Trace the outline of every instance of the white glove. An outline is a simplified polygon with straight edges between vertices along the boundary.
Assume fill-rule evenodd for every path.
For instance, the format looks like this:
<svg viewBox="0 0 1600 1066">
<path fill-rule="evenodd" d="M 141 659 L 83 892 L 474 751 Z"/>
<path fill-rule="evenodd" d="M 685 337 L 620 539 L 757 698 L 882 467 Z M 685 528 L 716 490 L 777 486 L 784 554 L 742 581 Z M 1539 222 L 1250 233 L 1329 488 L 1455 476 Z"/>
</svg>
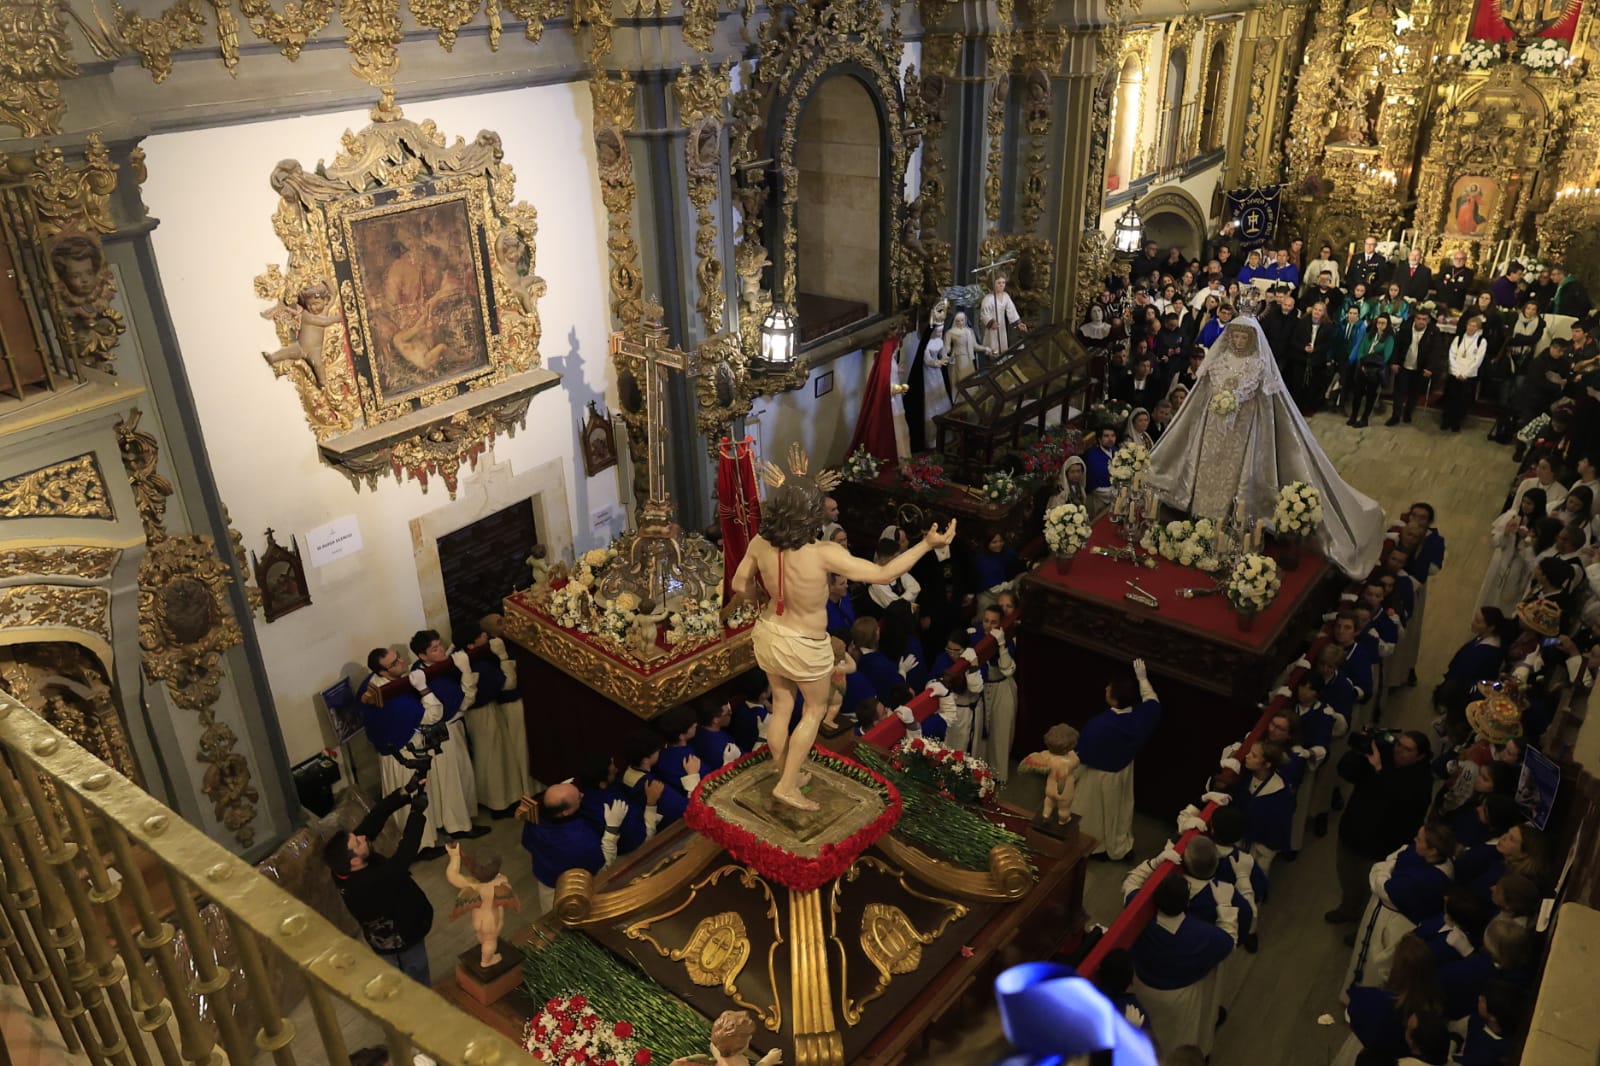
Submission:
<svg viewBox="0 0 1600 1066">
<path fill-rule="evenodd" d="M 1290 665 L 1294 668 L 1307 669 L 1311 667 L 1310 661 L 1303 656 Z"/>
<path fill-rule="evenodd" d="M 1183 865 L 1183 861 L 1182 856 L 1178 853 L 1173 845 L 1169 842 L 1157 856 L 1158 861 L 1169 862 L 1180 867 Z"/>
<path fill-rule="evenodd" d="M 916 718 L 914 713 L 909 706 L 900 706 L 894 710 L 895 716 L 906 725 L 910 726 L 916 724 Z"/>
<path fill-rule="evenodd" d="M 960 657 L 970 664 L 976 665 L 978 661 L 978 654 L 974 648 L 968 647 L 962 652 Z"/>
<path fill-rule="evenodd" d="M 1180 833 L 1195 831 L 1203 833 L 1207 831 L 1208 826 L 1204 819 L 1197 814 L 1184 813 L 1179 815 L 1177 822 L 1177 827 Z"/>
<path fill-rule="evenodd" d="M 1143 682 L 1147 680 L 1147 675 L 1145 662 L 1141 657 L 1133 660 L 1132 667 L 1137 680 Z"/>
<path fill-rule="evenodd" d="M 1202 800 L 1211 803 L 1215 803 L 1219 805 L 1228 805 L 1231 801 L 1231 796 L 1226 793 L 1214 791 L 1209 791 L 1202 794 Z"/>
<path fill-rule="evenodd" d="M 910 672 L 918 666 L 920 661 L 915 655 L 908 654 L 901 657 L 897 665 L 898 670 L 902 677 L 908 676 Z"/>
<path fill-rule="evenodd" d="M 467 652 L 462 649 L 458 649 L 451 653 L 450 657 L 455 666 L 464 674 L 473 672 L 471 668 L 469 658 Z"/>
<path fill-rule="evenodd" d="M 1222 759 L 1220 762 L 1221 767 L 1237 774 L 1241 771 L 1241 762 L 1236 758 L 1228 757 Z"/>
<path fill-rule="evenodd" d="M 1359 598 L 1355 592 L 1346 592 L 1340 595 L 1340 602 L 1353 603 Z"/>
<path fill-rule="evenodd" d="M 1218 907 L 1233 906 L 1236 890 L 1234 885 L 1223 882 L 1212 882 L 1212 889 L 1213 898 Z"/>
<path fill-rule="evenodd" d="M 1281 686 L 1271 694 L 1275 697 L 1293 698 L 1294 694 L 1292 690 L 1287 686 Z"/>
<path fill-rule="evenodd" d="M 619 829 L 628 814 L 628 803 L 624 800 L 618 799 L 606 803 L 604 807 L 604 821 L 608 830 Z"/>
<path fill-rule="evenodd" d="M 927 691 L 934 695 L 936 699 L 943 699 L 949 697 L 951 693 L 948 687 L 941 680 L 933 680 L 927 687 Z"/>
</svg>

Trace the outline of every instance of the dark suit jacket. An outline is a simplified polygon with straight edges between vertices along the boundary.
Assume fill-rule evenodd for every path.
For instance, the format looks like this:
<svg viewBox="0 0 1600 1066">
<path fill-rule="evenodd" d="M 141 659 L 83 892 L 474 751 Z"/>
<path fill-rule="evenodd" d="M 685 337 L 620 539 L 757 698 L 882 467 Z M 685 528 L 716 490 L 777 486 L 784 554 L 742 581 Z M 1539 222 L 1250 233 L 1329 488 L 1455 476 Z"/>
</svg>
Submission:
<svg viewBox="0 0 1600 1066">
<path fill-rule="evenodd" d="M 1147 410 L 1165 395 L 1165 381 L 1160 370 L 1153 368 L 1142 390 L 1135 388 L 1135 382 L 1131 373 L 1122 378 L 1113 394 L 1115 399 L 1137 407 L 1143 407 Z"/>
<path fill-rule="evenodd" d="M 1146 256 L 1141 252 L 1133 259 L 1130 270 L 1130 281 L 1135 281 L 1158 274 L 1162 267 L 1164 261 L 1160 258 L 1151 258 Z"/>
<path fill-rule="evenodd" d="M 1418 264 L 1413 272 L 1408 262 L 1404 262 L 1396 265 L 1386 282 L 1398 283 L 1401 288 L 1401 295 L 1419 302 L 1425 300 L 1433 285 L 1433 273 L 1425 264 Z"/>
<path fill-rule="evenodd" d="M 1432 371 L 1437 378 L 1443 376 L 1447 372 L 1448 343 L 1436 324 L 1431 323 L 1418 342 L 1417 371 Z M 1395 345 L 1392 365 L 1397 368 L 1403 367 L 1415 331 L 1407 321 L 1395 333 Z"/>
<path fill-rule="evenodd" d="M 1337 349 L 1334 343 L 1340 331 L 1332 319 L 1325 317 L 1316 331 L 1316 339 L 1312 342 L 1312 321 L 1309 313 L 1299 318 L 1295 325 L 1293 334 L 1284 356 L 1284 362 L 1306 362 L 1315 368 L 1336 357 Z M 1304 350 L 1308 344 L 1313 345 L 1313 351 L 1308 353 Z"/>
<path fill-rule="evenodd" d="M 1344 281 L 1347 288 L 1352 288 L 1357 283 L 1365 283 L 1370 291 L 1380 281 L 1388 265 L 1385 257 L 1381 254 L 1374 252 L 1370 258 L 1363 253 L 1354 254 L 1345 270 Z"/>
<path fill-rule="evenodd" d="M 1475 278 L 1474 268 L 1464 266 L 1459 268 L 1447 264 L 1436 276 L 1436 289 L 1439 302 L 1446 307 L 1458 310 L 1463 308 L 1467 292 Z"/>
<path fill-rule="evenodd" d="M 1286 315 L 1275 305 L 1269 313 L 1262 318 L 1261 325 L 1280 368 L 1290 355 L 1290 350 L 1297 325 L 1302 317 L 1297 308 L 1294 313 Z"/>
</svg>

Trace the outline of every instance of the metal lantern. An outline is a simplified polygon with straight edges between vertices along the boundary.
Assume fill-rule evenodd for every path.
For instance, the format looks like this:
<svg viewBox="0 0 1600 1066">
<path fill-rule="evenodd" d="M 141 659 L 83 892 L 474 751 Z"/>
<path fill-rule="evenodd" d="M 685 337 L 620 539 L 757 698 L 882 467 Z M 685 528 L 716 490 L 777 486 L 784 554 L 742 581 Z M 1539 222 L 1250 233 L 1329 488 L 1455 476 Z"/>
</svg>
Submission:
<svg viewBox="0 0 1600 1066">
<path fill-rule="evenodd" d="M 1118 254 L 1132 256 L 1138 252 L 1143 242 L 1143 222 L 1134 205 L 1131 201 L 1116 222 L 1113 241 L 1114 249 Z"/>
<path fill-rule="evenodd" d="M 774 366 L 786 366 L 793 362 L 797 351 L 799 334 L 797 318 L 781 303 L 775 303 L 764 320 L 761 329 L 761 356 L 763 361 Z"/>
</svg>

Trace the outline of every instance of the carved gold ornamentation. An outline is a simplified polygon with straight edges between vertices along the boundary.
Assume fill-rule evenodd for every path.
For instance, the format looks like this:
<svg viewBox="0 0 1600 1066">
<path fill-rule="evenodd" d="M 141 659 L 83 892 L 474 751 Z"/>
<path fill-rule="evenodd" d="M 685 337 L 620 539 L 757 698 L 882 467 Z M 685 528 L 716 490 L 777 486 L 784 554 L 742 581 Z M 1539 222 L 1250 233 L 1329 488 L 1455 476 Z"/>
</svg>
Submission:
<svg viewBox="0 0 1600 1066">
<path fill-rule="evenodd" d="M 489 15 L 490 31 L 489 37 L 492 50 L 498 50 L 502 30 L 500 13 L 502 4 L 505 11 L 524 23 L 524 38 L 530 42 L 535 43 L 541 42 L 545 19 L 560 17 L 566 10 L 562 0 L 501 0 L 501 3 L 488 3 L 487 10 Z"/>
<path fill-rule="evenodd" d="M 507 637 L 646 721 L 713 688 L 717 679 L 734 676 L 755 665 L 750 630 L 728 635 L 724 639 L 661 670 L 647 675 L 630 669 L 597 650 L 593 646 L 520 606 L 514 598 L 505 602 L 505 628 Z"/>
<path fill-rule="evenodd" d="M 484 0 L 408 0 L 409 6 L 418 24 L 437 32 L 439 44 L 447 53 L 452 52 L 460 29 L 473 20 L 483 6 Z"/>
<path fill-rule="evenodd" d="M 602 200 L 607 212 L 607 246 L 610 264 L 611 311 L 615 322 L 626 332 L 636 328 L 642 320 L 643 284 L 639 247 L 633 231 L 633 214 L 637 193 L 633 166 L 626 138 L 635 121 L 635 86 L 630 74 L 611 77 L 601 70 L 589 81 L 594 117 L 594 135 Z"/>
<path fill-rule="evenodd" d="M 252 572 L 249 562 L 249 557 L 243 542 L 242 534 L 234 528 L 227 506 L 223 505 L 222 510 L 238 578 L 242 583 L 247 602 L 252 612 L 262 608 L 262 594 L 260 588 L 250 582 L 249 576 Z"/>
<path fill-rule="evenodd" d="M 460 467 L 480 454 L 495 434 L 514 431 L 524 418 L 531 391 L 506 389 L 475 406 L 470 401 L 484 390 L 496 389 L 537 366 L 541 328 L 537 304 L 546 287 L 535 271 L 536 212 L 514 198 L 514 177 L 493 131 L 450 144 L 431 122 L 413 123 L 391 109 L 388 116 L 358 133 L 347 132 L 335 161 L 310 171 L 294 160 L 280 162 L 269 179 L 281 198 L 272 223 L 289 252 L 286 268 L 269 267 L 256 281 L 256 295 L 275 302 L 263 315 L 276 321 L 283 348 L 266 356 L 275 374 L 293 379 L 323 454 L 354 480 L 372 483 L 388 469 L 426 482 L 429 475 L 441 477 L 453 496 Z M 406 228 L 413 245 L 441 240 L 440 263 L 459 275 L 447 321 L 467 320 L 464 368 L 448 376 L 431 370 L 449 344 L 406 355 L 399 342 L 414 330 L 384 327 L 396 312 L 389 289 L 400 262 L 381 263 L 358 244 L 358 228 L 383 225 Z M 384 367 L 421 367 L 422 385 L 398 388 L 384 385 Z M 435 320 L 432 302 L 413 320 L 437 341 L 445 327 Z M 392 436 L 370 431 L 402 418 L 407 426 Z M 445 402 L 453 405 L 429 422 L 428 409 Z M 431 238 L 431 226 L 449 231 Z"/>
<path fill-rule="evenodd" d="M 1266 122 L 1271 91 L 1270 86 L 1272 79 L 1267 76 L 1272 67 L 1276 44 L 1270 37 L 1258 37 L 1253 42 L 1250 60 L 1254 75 L 1250 84 L 1250 93 L 1238 165 L 1241 182 L 1254 185 L 1262 174 L 1269 147 L 1263 143 L 1264 131 L 1270 129 Z"/>
<path fill-rule="evenodd" d="M 394 117 L 398 114 L 394 107 L 394 82 L 399 66 L 398 47 L 403 37 L 399 0 L 340 0 L 340 16 L 346 31 L 345 43 L 354 58 L 350 69 L 369 84 L 380 90 L 380 102 L 373 114 L 374 119 Z"/>
<path fill-rule="evenodd" d="M 110 591 L 99 587 L 44 584 L 29 584 L 0 588 L 0 630 L 19 629 L 78 631 L 96 636 L 101 643 L 97 649 L 108 657 L 111 638 L 110 617 Z"/>
<path fill-rule="evenodd" d="M 63 5 L 26 0 L 0 0 L 0 122 L 16 127 L 21 137 L 32 138 L 57 132 L 65 106 L 60 90 L 59 79 L 76 77 L 81 71 L 71 52 L 63 18 Z"/>
<path fill-rule="evenodd" d="M 611 52 L 616 21 L 610 0 L 572 0 L 570 14 L 572 32 L 579 37 L 586 31 L 591 35 L 587 54 L 592 68 L 597 72 L 603 69 L 603 61 Z"/>
<path fill-rule="evenodd" d="M 256 36 L 276 46 L 289 61 L 297 60 L 306 42 L 330 23 L 334 9 L 334 0 L 288 0 L 281 12 L 274 9 L 271 0 L 239 0 L 239 8 Z"/>
<path fill-rule="evenodd" d="M 723 286 L 724 270 L 712 206 L 717 196 L 722 153 L 723 106 L 729 95 L 731 64 L 718 69 L 707 65 L 694 71 L 684 66 L 674 84 L 681 125 L 689 130 L 685 148 L 688 196 L 696 211 L 695 255 L 699 294 L 696 306 L 704 322 L 707 336 L 721 332 L 726 298 Z M 684 32 L 688 34 L 687 13 Z"/>
<path fill-rule="evenodd" d="M 115 431 L 124 464 L 145 529 L 147 542 L 154 543 L 166 537 L 164 518 L 167 498 L 174 492 L 171 482 L 157 471 L 159 448 L 156 438 L 148 432 L 137 428 L 142 412 L 135 408 L 115 425 Z"/>
<path fill-rule="evenodd" d="M 65 517 L 113 520 L 115 516 L 96 456 L 90 452 L 0 481 L 0 519 Z"/>
<path fill-rule="evenodd" d="M 1008 294 L 1012 295 L 1020 314 L 1030 317 L 1048 310 L 1052 299 L 1056 255 L 1053 242 L 1046 238 L 1025 234 L 997 234 L 980 241 L 979 258 L 981 262 L 996 262 L 1013 253 L 1017 258 L 1008 268 Z"/>
<path fill-rule="evenodd" d="M 154 19 L 135 12 L 126 11 L 117 0 L 112 0 L 114 40 L 121 44 L 124 52 L 130 51 L 139 55 L 141 64 L 158 84 L 171 75 L 173 54 L 182 48 L 202 43 L 206 22 L 198 0 L 179 0 Z"/>
<path fill-rule="evenodd" d="M 871 856 L 863 856 L 841 877 L 834 881 L 830 890 L 830 922 L 829 939 L 834 943 L 840 967 L 840 1007 L 846 1023 L 853 1026 L 860 1022 L 868 1005 L 885 994 L 894 977 L 913 973 L 921 966 L 923 947 L 936 941 L 951 924 L 967 915 L 969 908 L 957 902 L 928 894 L 912 887 L 905 872 Z M 839 919 L 843 909 L 841 901 L 847 885 L 856 882 L 867 868 L 897 880 L 902 891 L 912 898 L 943 907 L 944 912 L 935 928 L 928 932 L 920 931 L 900 907 L 876 901 L 867 903 L 863 911 L 858 939 L 861 950 L 878 974 L 874 990 L 857 1000 L 850 995 L 847 959 L 848 955 L 842 938 Z"/>
<path fill-rule="evenodd" d="M 721 847 L 708 838 L 697 834 L 691 837 L 679 860 L 631 881 L 623 887 L 602 893 L 594 892 L 594 876 L 581 867 L 566 871 L 558 879 L 552 913 L 565 925 L 573 927 L 610 921 L 666 899 L 687 888 L 696 875 L 722 853 Z"/>
<path fill-rule="evenodd" d="M 127 737 L 125 723 L 108 680 L 107 669 L 88 648 L 64 640 L 0 647 L 0 687 L 35 711 L 50 724 L 110 766 L 137 783 L 142 778 Z"/>
<path fill-rule="evenodd" d="M 934 858 L 892 835 L 881 839 L 876 846 L 892 861 L 922 882 L 935 885 L 957 897 L 977 902 L 1002 902 L 1019 900 L 1027 894 L 1036 879 L 1025 856 L 1013 845 L 998 845 L 990 850 L 988 871 L 972 871 Z"/>
<path fill-rule="evenodd" d="M 121 555 L 121 548 L 81 545 L 54 545 L 22 546 L 11 544 L 0 555 L 0 580 L 28 576 L 50 576 L 98 579 L 109 577 Z"/>
<path fill-rule="evenodd" d="M 1035 230 L 1043 216 L 1049 182 L 1046 174 L 1045 145 L 1051 128 L 1054 111 L 1053 81 L 1062 64 L 1067 38 L 1064 29 L 1030 30 L 1023 37 L 1023 117 L 1028 136 L 1027 152 L 1023 164 L 1020 215 L 1023 230 Z"/>
<path fill-rule="evenodd" d="M 987 158 L 984 186 L 985 213 L 989 231 L 994 231 L 1000 224 L 1003 194 L 1005 133 L 1007 110 L 1011 84 L 1010 67 L 1016 48 L 1014 34 L 1001 31 L 988 39 L 990 82 L 989 98 L 986 110 Z"/>
<path fill-rule="evenodd" d="M 111 373 L 115 347 L 126 328 L 122 315 L 112 304 L 118 290 L 99 236 L 115 230 L 110 204 L 118 170 L 97 133 L 88 137 L 79 160 L 70 164 L 60 148 L 44 145 L 30 155 L 0 156 L 0 205 L 17 236 L 38 256 L 39 275 L 45 279 L 45 303 L 68 355 Z"/>
<path fill-rule="evenodd" d="M 724 911 L 701 918 L 683 945 L 671 949 L 659 941 L 651 930 L 688 909 L 703 889 L 715 885 L 729 874 L 737 874 L 742 888 L 760 893 L 766 903 L 764 914 L 771 926 L 771 942 L 767 955 L 766 988 L 776 990 L 776 956 L 784 941 L 776 899 L 768 882 L 747 867 L 733 864 L 721 866 L 690 886 L 686 895 L 672 909 L 632 923 L 623 930 L 627 937 L 649 943 L 661 957 L 683 962 L 691 982 L 704 987 L 718 987 L 736 1005 L 757 1014 L 766 1028 L 774 1033 L 782 1028 L 782 1005 L 775 995 L 772 1003 L 764 1008 L 748 1000 L 735 985 L 753 950 L 744 922 L 736 911 Z"/>
<path fill-rule="evenodd" d="M 683 0 L 682 34 L 685 42 L 698 52 L 705 53 L 711 51 L 714 43 L 717 20 L 720 4 L 719 0 Z"/>
<path fill-rule="evenodd" d="M 803 892 L 789 889 L 790 965 L 790 991 L 794 1015 L 791 1026 L 794 1037 L 796 1066 L 836 1066 L 844 1061 L 843 1038 L 835 1026 L 830 972 L 827 959 L 828 939 L 823 919 L 824 903 L 821 888 Z"/>
</svg>

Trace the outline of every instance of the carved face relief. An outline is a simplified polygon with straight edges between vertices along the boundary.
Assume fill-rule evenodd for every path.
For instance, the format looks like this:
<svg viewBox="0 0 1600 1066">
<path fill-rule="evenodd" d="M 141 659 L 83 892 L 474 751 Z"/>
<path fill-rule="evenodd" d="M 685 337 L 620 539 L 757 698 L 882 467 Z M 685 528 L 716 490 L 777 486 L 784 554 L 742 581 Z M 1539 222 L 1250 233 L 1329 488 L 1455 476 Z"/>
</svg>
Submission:
<svg viewBox="0 0 1600 1066">
<path fill-rule="evenodd" d="M 161 622 L 174 642 L 180 644 L 198 644 L 210 631 L 216 623 L 216 606 L 210 590 L 205 584 L 193 578 L 180 576 L 171 581 L 160 593 Z"/>
</svg>

